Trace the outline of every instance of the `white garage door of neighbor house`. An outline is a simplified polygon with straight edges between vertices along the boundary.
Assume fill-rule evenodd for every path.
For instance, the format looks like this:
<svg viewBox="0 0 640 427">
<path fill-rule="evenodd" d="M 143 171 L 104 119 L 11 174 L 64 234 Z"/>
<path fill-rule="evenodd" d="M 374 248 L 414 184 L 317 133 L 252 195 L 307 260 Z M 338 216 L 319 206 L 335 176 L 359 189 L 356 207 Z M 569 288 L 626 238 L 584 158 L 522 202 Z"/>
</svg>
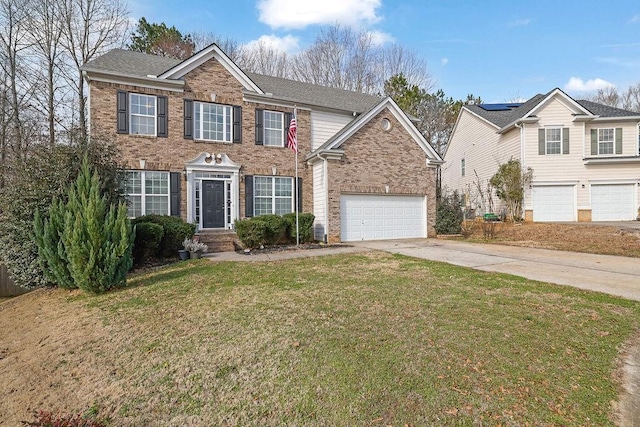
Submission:
<svg viewBox="0 0 640 427">
<path fill-rule="evenodd" d="M 538 222 L 565 221 L 575 221 L 574 190 L 574 186 L 570 185 L 559 186 L 533 186 L 532 192 L 533 212 L 533 221 Z"/>
<path fill-rule="evenodd" d="M 401 238 L 413 238 L 426 237 L 426 224 L 425 199 L 421 196 L 354 194 L 350 195 L 341 195 L 340 201 L 341 213 L 341 241 L 375 240 Z"/>
<path fill-rule="evenodd" d="M 606 184 L 595 185 L 591 184 L 591 191 L 592 221 L 609 221 L 634 220 L 637 215 L 634 202 L 635 184 Z"/>
</svg>

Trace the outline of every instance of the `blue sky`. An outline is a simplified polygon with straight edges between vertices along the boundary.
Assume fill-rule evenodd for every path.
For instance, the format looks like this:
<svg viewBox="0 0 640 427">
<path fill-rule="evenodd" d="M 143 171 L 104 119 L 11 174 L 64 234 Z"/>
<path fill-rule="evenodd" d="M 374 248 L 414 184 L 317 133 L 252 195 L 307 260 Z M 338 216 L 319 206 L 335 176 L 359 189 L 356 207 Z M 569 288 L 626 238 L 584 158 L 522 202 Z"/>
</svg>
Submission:
<svg viewBox="0 0 640 427">
<path fill-rule="evenodd" d="M 435 85 L 433 89 L 443 89 L 447 95 L 459 100 L 469 93 L 481 96 L 485 102 L 501 102 L 526 98 L 559 87 L 578 99 L 601 87 L 613 85 L 622 90 L 640 81 L 640 2 L 628 0 L 543 0 L 531 1 L 497 0 L 454 1 L 444 0 L 243 0 L 228 1 L 184 0 L 130 0 L 129 7 L 134 21 L 144 16 L 148 21 L 175 25 L 183 34 L 202 30 L 234 39 L 243 44 L 262 39 L 287 52 L 294 53 L 312 43 L 319 30 L 326 26 L 337 23 L 372 32 L 382 43 L 396 42 L 426 60 Z"/>
</svg>

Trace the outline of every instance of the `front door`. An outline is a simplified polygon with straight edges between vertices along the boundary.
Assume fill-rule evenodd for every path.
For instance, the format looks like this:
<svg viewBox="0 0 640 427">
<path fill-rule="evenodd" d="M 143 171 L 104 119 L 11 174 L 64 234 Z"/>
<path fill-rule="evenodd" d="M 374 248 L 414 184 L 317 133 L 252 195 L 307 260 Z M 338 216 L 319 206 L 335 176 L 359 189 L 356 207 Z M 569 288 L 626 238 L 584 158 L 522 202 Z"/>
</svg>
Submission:
<svg viewBox="0 0 640 427">
<path fill-rule="evenodd" d="M 216 180 L 202 180 L 202 228 L 225 228 L 225 206 L 224 185 L 224 181 Z"/>
</svg>

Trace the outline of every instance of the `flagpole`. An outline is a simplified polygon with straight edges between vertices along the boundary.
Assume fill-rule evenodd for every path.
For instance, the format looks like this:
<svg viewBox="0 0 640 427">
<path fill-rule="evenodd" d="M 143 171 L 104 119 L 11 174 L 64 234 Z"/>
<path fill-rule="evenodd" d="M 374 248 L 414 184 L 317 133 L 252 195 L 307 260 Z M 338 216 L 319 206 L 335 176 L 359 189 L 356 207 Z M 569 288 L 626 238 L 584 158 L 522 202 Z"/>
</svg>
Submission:
<svg viewBox="0 0 640 427">
<path fill-rule="evenodd" d="M 299 202 L 298 198 L 300 192 L 298 188 L 299 183 L 298 176 L 298 147 L 296 143 L 295 152 L 295 181 L 296 185 L 295 186 L 296 190 L 295 199 L 296 224 L 296 246 L 299 246 L 299 209 L 298 211 Z M 297 126 L 297 109 L 294 105 L 294 117 L 296 121 L 296 128 Z M 297 133 L 297 127 L 295 132 Z M 296 138 L 297 140 L 297 134 Z"/>
</svg>

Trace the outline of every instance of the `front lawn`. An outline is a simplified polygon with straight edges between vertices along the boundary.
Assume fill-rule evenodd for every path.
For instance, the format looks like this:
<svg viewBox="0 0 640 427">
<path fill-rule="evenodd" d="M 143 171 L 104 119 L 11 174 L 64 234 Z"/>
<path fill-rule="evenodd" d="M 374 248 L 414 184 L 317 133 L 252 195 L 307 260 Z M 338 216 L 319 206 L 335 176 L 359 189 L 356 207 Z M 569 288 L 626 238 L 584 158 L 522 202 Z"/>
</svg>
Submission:
<svg viewBox="0 0 640 427">
<path fill-rule="evenodd" d="M 69 317 L 88 311 L 100 321 L 107 339 L 86 340 L 82 346 L 69 343 L 70 350 L 51 373 L 60 375 L 91 353 L 92 366 L 77 380 L 95 385 L 96 393 L 78 397 L 73 390 L 59 389 L 57 395 L 41 400 L 42 409 L 56 409 L 56 399 L 76 402 L 78 412 L 90 406 L 118 426 L 212 425 L 301 426 L 394 425 L 614 425 L 612 403 L 618 398 L 617 369 L 622 345 L 638 331 L 640 312 L 638 303 L 594 293 L 400 256 L 376 253 L 322 257 L 267 263 L 212 263 L 206 259 L 176 264 L 131 278 L 132 288 L 99 296 L 75 294 L 61 300 Z"/>
</svg>

